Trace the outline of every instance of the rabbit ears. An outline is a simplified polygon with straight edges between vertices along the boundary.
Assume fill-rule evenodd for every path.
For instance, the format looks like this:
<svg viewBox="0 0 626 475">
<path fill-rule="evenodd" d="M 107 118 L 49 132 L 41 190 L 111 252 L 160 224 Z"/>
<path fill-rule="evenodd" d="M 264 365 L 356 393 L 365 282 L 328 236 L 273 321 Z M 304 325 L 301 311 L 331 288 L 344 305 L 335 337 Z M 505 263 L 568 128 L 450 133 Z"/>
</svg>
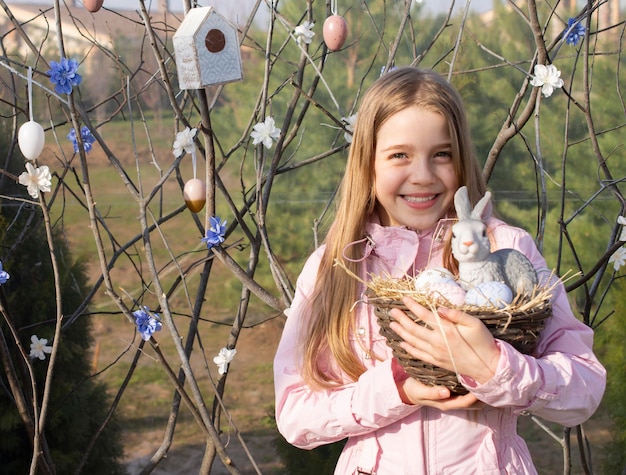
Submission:
<svg viewBox="0 0 626 475">
<path fill-rule="evenodd" d="M 483 197 L 479 201 L 473 209 L 472 208 L 468 195 L 468 191 L 466 186 L 461 186 L 455 194 L 454 201 L 457 216 L 459 220 L 468 219 L 473 219 L 482 220 L 488 218 L 491 214 L 491 209 L 490 202 L 491 194 L 488 190 Z"/>
</svg>

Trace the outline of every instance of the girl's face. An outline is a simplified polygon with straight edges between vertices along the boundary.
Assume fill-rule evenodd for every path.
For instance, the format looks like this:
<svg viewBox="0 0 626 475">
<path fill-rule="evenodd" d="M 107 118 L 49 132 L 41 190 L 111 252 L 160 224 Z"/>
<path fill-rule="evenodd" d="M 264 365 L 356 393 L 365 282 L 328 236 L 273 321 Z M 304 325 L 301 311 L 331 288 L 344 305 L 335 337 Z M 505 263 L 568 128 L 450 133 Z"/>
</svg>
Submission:
<svg viewBox="0 0 626 475">
<path fill-rule="evenodd" d="M 388 226 L 403 226 L 420 231 L 430 229 L 446 214 L 453 204 L 454 196 L 459 184 L 453 161 L 451 140 L 446 119 L 443 115 L 415 106 L 411 106 L 394 114 L 383 123 L 378 132 L 374 166 L 375 178 L 375 191 L 379 216 L 382 224 Z"/>
</svg>

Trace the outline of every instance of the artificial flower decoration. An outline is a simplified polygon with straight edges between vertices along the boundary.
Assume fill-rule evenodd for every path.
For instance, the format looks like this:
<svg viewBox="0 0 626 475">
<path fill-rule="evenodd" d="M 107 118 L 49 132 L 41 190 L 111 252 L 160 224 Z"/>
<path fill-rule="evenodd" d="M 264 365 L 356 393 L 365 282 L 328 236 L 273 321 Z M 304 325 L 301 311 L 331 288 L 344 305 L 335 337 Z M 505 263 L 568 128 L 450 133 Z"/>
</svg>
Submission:
<svg viewBox="0 0 626 475">
<path fill-rule="evenodd" d="M 92 134 L 90 130 L 87 126 L 81 126 L 81 139 L 83 144 L 84 150 L 87 153 L 92 150 L 92 146 L 95 141 L 95 138 Z M 68 139 L 72 142 L 75 154 L 79 152 L 79 148 L 78 143 L 76 132 L 74 128 L 72 128 L 67 136 Z"/>
<path fill-rule="evenodd" d="M 609 259 L 609 263 L 613 263 L 614 270 L 617 272 L 620 268 L 626 264 L 626 247 L 620 247 Z"/>
<path fill-rule="evenodd" d="M 55 91 L 59 94 L 72 94 L 72 86 L 76 86 L 81 83 L 82 77 L 77 72 L 78 66 L 78 62 L 73 59 L 61 58 L 60 62 L 50 61 L 50 68 L 47 72 L 50 78 L 50 82 L 55 85 Z"/>
<path fill-rule="evenodd" d="M 272 116 L 266 117 L 264 122 L 260 122 L 255 125 L 251 133 L 251 137 L 253 140 L 253 145 L 257 145 L 261 143 L 269 150 L 273 144 L 273 140 L 277 140 L 280 135 L 281 130 L 275 126 L 275 122 Z"/>
<path fill-rule="evenodd" d="M 52 347 L 47 345 L 48 340 L 44 338 L 40 339 L 35 335 L 31 335 L 30 353 L 29 355 L 31 359 L 37 358 L 44 361 L 46 352 L 48 354 L 52 352 Z"/>
<path fill-rule="evenodd" d="M 565 32 L 565 40 L 568 45 L 576 46 L 581 40 L 584 36 L 586 31 L 586 27 L 579 21 L 574 18 L 569 18 Z"/>
<path fill-rule="evenodd" d="M 303 42 L 310 45 L 315 34 L 312 30 L 314 26 L 314 22 L 305 21 L 305 22 L 295 28 L 294 33 L 296 39 L 299 44 Z"/>
<path fill-rule="evenodd" d="M 626 217 L 620 215 L 617 219 L 617 223 L 621 225 L 622 225 L 621 234 L 620 232 L 619 240 L 622 241 L 626 241 Z"/>
<path fill-rule="evenodd" d="M 3 268 L 1 260 L 0 262 L 0 285 L 4 284 L 9 280 L 10 276 Z"/>
<path fill-rule="evenodd" d="M 356 121 L 357 115 L 358 114 L 354 114 L 348 117 L 342 117 L 341 121 L 345 124 L 345 128 L 344 137 L 347 143 L 352 143 L 353 134 L 354 130 L 354 125 Z"/>
<path fill-rule="evenodd" d="M 49 192 L 50 190 L 52 177 L 48 167 L 49 166 L 35 167 L 29 162 L 25 164 L 27 171 L 22 173 L 19 177 L 19 183 L 27 187 L 28 192 L 33 199 L 39 199 L 39 192 Z"/>
<path fill-rule="evenodd" d="M 534 70 L 534 76 L 530 84 L 536 87 L 541 87 L 541 92 L 546 98 L 551 96 L 555 88 L 561 88 L 564 84 L 562 79 L 560 77 L 561 73 L 553 64 L 547 65 L 536 64 Z"/>
<path fill-rule="evenodd" d="M 148 341 L 155 332 L 161 330 L 162 326 L 161 322 L 152 316 L 148 307 L 144 307 L 133 312 L 133 316 L 135 317 L 135 322 L 138 331 L 144 341 Z M 159 314 L 153 314 L 158 318 Z"/>
<path fill-rule="evenodd" d="M 191 154 L 195 149 L 194 138 L 197 132 L 197 128 L 189 129 L 191 128 L 187 127 L 181 131 L 176 134 L 176 138 L 173 144 L 173 153 L 176 158 L 180 157 L 184 151 Z"/>
<path fill-rule="evenodd" d="M 225 234 L 227 221 L 223 221 L 223 223 L 219 217 L 210 216 L 209 221 L 210 227 L 206 231 L 206 236 L 202 240 L 202 242 L 206 243 L 208 249 L 209 249 L 220 244 L 225 241 L 224 234 Z"/>
<path fill-rule="evenodd" d="M 218 371 L 221 376 L 227 372 L 229 363 L 232 362 L 236 354 L 237 350 L 233 348 L 234 349 L 229 349 L 225 347 L 219 351 L 218 356 L 214 357 L 213 361 L 218 367 Z"/>
</svg>

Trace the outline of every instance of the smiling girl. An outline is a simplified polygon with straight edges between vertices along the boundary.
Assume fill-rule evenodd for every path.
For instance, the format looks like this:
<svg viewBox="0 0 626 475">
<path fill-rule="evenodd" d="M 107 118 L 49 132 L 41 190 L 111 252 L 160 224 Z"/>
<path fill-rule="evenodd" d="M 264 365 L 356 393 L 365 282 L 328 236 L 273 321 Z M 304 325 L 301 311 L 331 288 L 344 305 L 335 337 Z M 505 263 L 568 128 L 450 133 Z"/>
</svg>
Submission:
<svg viewBox="0 0 626 475">
<path fill-rule="evenodd" d="M 571 427 L 590 418 L 600 402 L 605 387 L 605 371 L 592 352 L 593 332 L 573 316 L 562 285 L 553 293 L 553 311 L 533 355 L 523 355 L 504 342 L 493 338 L 481 321 L 456 309 L 438 309 L 442 325 L 459 331 L 447 331 L 449 348 L 437 331 L 426 332 L 400 310 L 394 310 L 394 330 L 405 339 L 404 348 L 427 362 L 458 372 L 469 393 L 462 396 L 451 395 L 447 388 L 426 386 L 405 374 L 381 335 L 372 308 L 360 300 L 365 287 L 334 262 L 338 259 L 364 280 L 371 275 L 405 276 L 433 267 L 457 268 L 451 253 L 449 228 L 455 215 L 453 200 L 458 187 L 466 185 L 473 205 L 487 190 L 471 145 L 469 129 L 459 94 L 437 73 L 411 68 L 399 68 L 381 77 L 364 96 L 357 119 L 336 216 L 323 245 L 305 262 L 274 362 L 277 424 L 281 433 L 291 444 L 308 449 L 348 438 L 335 474 L 536 474 L 526 443 L 516 433 L 517 416 L 529 413 Z M 538 271 L 547 268 L 529 233 L 491 217 L 487 223 L 493 249 L 514 248 L 525 254 Z M 406 298 L 405 305 L 427 323 L 436 321 L 431 311 Z M 480 355 L 481 364 L 474 364 L 472 355 Z"/>
</svg>

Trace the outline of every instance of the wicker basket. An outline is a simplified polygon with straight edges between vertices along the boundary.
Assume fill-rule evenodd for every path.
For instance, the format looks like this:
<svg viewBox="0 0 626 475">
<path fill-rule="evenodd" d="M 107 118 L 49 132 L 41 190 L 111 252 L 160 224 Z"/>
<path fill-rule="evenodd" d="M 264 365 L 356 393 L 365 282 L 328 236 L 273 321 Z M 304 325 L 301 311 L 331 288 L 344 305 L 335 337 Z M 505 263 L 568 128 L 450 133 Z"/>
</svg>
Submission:
<svg viewBox="0 0 626 475">
<path fill-rule="evenodd" d="M 490 309 L 486 310 L 474 307 L 470 308 L 462 308 L 463 311 L 482 320 L 494 337 L 507 342 L 523 354 L 531 354 L 534 350 L 541 331 L 544 327 L 545 321 L 551 314 L 551 307 L 550 300 L 546 299 L 523 310 L 514 310 L 507 312 Z M 389 311 L 394 308 L 398 308 L 402 310 L 417 323 L 422 323 L 401 301 L 387 298 L 375 297 L 369 290 L 368 303 L 374 307 L 374 312 L 378 319 L 381 335 L 385 337 L 395 356 L 408 374 L 425 384 L 433 386 L 440 385 L 448 387 L 453 394 L 464 394 L 468 392 L 459 382 L 455 373 L 421 361 L 414 358 L 403 350 L 399 345 L 401 340 L 396 333 L 389 328 L 390 318 Z"/>
</svg>

